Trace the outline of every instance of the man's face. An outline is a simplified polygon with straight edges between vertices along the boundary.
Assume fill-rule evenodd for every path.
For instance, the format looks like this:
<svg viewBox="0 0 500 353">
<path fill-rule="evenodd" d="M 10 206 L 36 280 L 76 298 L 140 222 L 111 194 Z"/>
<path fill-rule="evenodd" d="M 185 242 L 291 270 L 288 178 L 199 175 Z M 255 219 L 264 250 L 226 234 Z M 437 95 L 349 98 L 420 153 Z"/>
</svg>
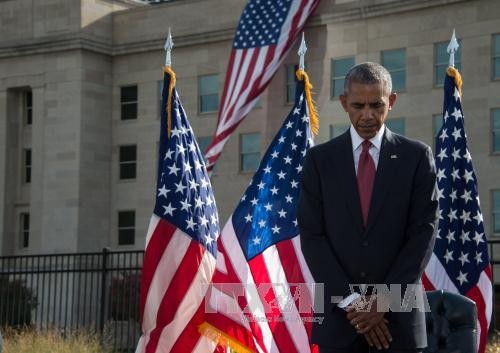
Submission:
<svg viewBox="0 0 500 353">
<path fill-rule="evenodd" d="M 387 92 L 381 83 L 375 84 L 364 84 L 355 82 L 351 82 L 347 93 L 340 96 L 341 103 L 344 109 L 347 113 L 353 126 L 362 139 L 370 139 L 374 137 L 382 126 L 389 112 L 395 103 L 396 99 L 396 94 Z"/>
</svg>

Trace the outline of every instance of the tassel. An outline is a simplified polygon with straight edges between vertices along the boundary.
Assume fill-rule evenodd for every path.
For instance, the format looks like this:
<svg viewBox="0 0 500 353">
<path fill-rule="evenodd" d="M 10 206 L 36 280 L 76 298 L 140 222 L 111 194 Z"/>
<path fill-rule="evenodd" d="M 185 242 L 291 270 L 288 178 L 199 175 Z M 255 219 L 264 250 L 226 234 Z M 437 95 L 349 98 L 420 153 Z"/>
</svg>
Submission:
<svg viewBox="0 0 500 353">
<path fill-rule="evenodd" d="M 224 347 L 229 348 L 235 353 L 254 353 L 253 351 L 236 340 L 218 329 L 206 322 L 203 322 L 198 328 L 199 332 L 204 336 L 208 338 L 217 344 Z"/>
<path fill-rule="evenodd" d="M 307 73 L 303 69 L 298 69 L 296 72 L 297 80 L 304 81 L 305 85 L 305 89 L 306 101 L 309 109 L 311 130 L 314 136 L 316 136 L 318 132 L 319 128 L 319 119 L 317 109 L 313 100 L 311 91 L 313 87 L 310 81 Z"/>
<path fill-rule="evenodd" d="M 451 66 L 447 68 L 447 75 L 454 78 L 455 82 L 455 86 L 456 85 L 460 95 L 460 98 L 462 98 L 462 80 L 461 75 L 457 69 Z"/>
<path fill-rule="evenodd" d="M 175 86 L 176 82 L 176 77 L 174 72 L 170 67 L 166 66 L 164 69 L 165 73 L 170 75 L 170 83 L 168 89 L 168 95 L 166 108 L 167 110 L 167 135 L 169 139 L 171 134 L 172 116 L 171 118 L 172 112 L 171 106 L 172 102 L 172 98 L 173 90 Z"/>
</svg>

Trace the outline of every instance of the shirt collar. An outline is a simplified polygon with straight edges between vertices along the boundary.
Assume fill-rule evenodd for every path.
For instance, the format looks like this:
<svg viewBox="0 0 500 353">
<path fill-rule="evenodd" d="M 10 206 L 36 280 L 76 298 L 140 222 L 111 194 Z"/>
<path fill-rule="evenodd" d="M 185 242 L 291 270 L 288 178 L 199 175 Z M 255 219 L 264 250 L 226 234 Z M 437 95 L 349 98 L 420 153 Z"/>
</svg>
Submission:
<svg viewBox="0 0 500 353">
<path fill-rule="evenodd" d="M 352 124 L 350 126 L 350 133 L 352 144 L 353 151 L 354 151 L 361 145 L 364 140 L 357 132 L 354 128 Z M 380 150 L 385 130 L 385 124 L 382 125 L 382 126 L 374 137 L 369 140 L 372 144 L 372 146 L 376 147 L 379 151 Z"/>
</svg>

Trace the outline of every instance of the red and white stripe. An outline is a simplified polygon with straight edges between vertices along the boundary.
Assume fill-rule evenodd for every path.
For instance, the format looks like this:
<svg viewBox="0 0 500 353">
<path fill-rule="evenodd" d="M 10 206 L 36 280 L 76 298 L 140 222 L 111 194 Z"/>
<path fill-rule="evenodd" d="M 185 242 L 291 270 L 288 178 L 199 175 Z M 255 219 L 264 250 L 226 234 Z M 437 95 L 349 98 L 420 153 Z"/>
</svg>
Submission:
<svg viewBox="0 0 500 353">
<path fill-rule="evenodd" d="M 219 113 L 217 127 L 213 138 L 205 153 L 208 162 L 207 167 L 208 172 L 212 171 L 213 167 L 220 155 L 225 144 L 230 136 L 252 108 L 259 96 L 269 83 L 291 47 L 293 43 L 304 26 L 306 21 L 317 7 L 319 0 L 294 0 L 287 15 L 277 44 L 247 49 L 235 49 L 231 51 Z"/>
<path fill-rule="evenodd" d="M 146 242 L 146 248 L 141 279 L 141 290 L 140 305 L 142 317 L 142 335 L 135 353 L 200 352 L 213 352 L 216 348 L 215 343 L 199 334 L 198 327 L 205 319 L 205 294 L 214 272 L 216 261 L 212 254 L 197 242 L 171 224 L 153 214 L 150 222 Z"/>
<path fill-rule="evenodd" d="M 488 329 L 490 324 L 492 312 L 492 278 L 491 267 L 487 266 L 481 273 L 477 284 L 466 293 L 464 295 L 472 300 L 476 303 L 478 317 L 477 320 L 477 333 L 478 331 L 477 348 L 477 352 L 485 352 L 488 336 Z M 425 290 L 443 289 L 445 291 L 462 295 L 448 276 L 446 271 L 442 264 L 433 252 L 422 279 Z"/>
<path fill-rule="evenodd" d="M 231 217 L 218 240 L 217 268 L 213 280 L 214 289 L 209 294 L 209 302 L 213 309 L 217 304 L 218 312 L 206 316 L 209 323 L 255 352 L 269 353 L 282 352 L 309 352 L 312 323 L 312 310 L 304 312 L 304 306 L 312 309 L 313 287 L 314 281 L 301 252 L 299 235 L 268 248 L 261 254 L 247 262 L 235 233 Z M 291 297 L 290 283 L 306 283 L 308 290 L 300 297 L 302 313 L 299 309 L 299 299 L 290 306 L 284 298 Z M 241 296 L 225 292 L 224 283 L 242 284 L 244 289 Z M 255 288 L 268 288 L 264 292 Z M 257 287 L 263 284 L 268 287 Z M 231 310 L 235 307 L 239 310 Z"/>
</svg>

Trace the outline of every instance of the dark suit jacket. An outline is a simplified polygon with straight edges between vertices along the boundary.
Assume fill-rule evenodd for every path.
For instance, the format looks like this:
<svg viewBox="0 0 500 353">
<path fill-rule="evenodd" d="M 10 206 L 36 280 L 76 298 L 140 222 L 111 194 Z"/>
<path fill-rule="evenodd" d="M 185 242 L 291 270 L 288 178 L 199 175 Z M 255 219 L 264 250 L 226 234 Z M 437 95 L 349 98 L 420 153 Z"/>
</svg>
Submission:
<svg viewBox="0 0 500 353">
<path fill-rule="evenodd" d="M 315 314 L 324 318 L 322 324 L 313 323 L 313 342 L 325 347 L 340 348 L 348 347 L 355 339 L 357 334 L 346 318 L 346 312 L 330 301 L 332 296 L 347 297 L 351 292 L 348 284 L 400 284 L 421 283 L 421 276 L 430 257 L 434 245 L 437 202 L 434 197 L 436 173 L 431 149 L 424 144 L 393 133 L 386 128 L 380 151 L 366 230 L 363 224 L 355 171 L 351 139 L 349 130 L 342 135 L 309 150 L 303 167 L 298 217 L 303 254 L 316 282 L 324 284 L 324 314 Z M 403 349 L 424 348 L 426 344 L 425 316 L 423 312 L 415 310 L 405 313 L 389 312 L 385 314 L 393 340 L 390 347 Z"/>
</svg>

